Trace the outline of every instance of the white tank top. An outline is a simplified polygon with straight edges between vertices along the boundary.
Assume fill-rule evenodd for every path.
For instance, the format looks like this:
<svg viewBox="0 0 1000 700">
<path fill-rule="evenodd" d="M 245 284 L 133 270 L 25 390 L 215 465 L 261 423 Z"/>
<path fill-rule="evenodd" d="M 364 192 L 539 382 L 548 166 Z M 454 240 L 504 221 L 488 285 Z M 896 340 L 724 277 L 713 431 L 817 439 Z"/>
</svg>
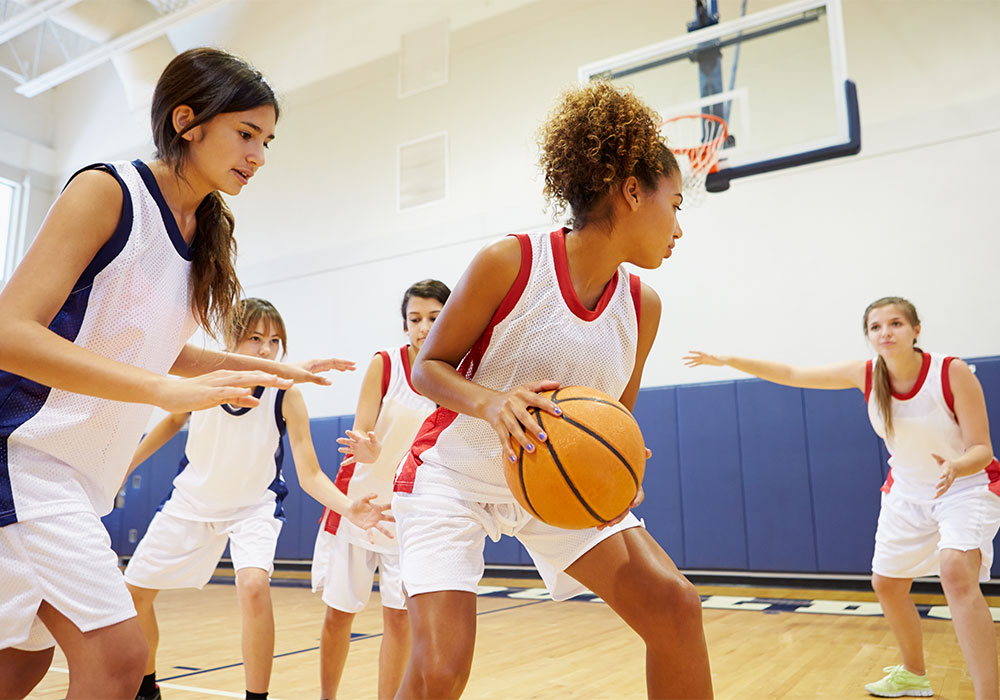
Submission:
<svg viewBox="0 0 1000 700">
<path fill-rule="evenodd" d="M 200 521 L 222 521 L 237 520 L 254 515 L 268 515 L 285 520 L 281 504 L 288 491 L 281 474 L 283 455 L 282 437 L 286 429 L 282 411 L 285 391 L 272 388 L 257 387 L 253 394 L 260 399 L 259 405 L 253 408 L 224 405 L 205 410 L 192 412 L 184 457 L 173 483 L 173 489 L 161 506 L 163 512 L 185 519 Z"/>
<path fill-rule="evenodd" d="M 956 459 L 964 454 L 965 448 L 960 429 L 954 413 L 954 402 L 948 374 L 949 366 L 955 357 L 924 352 L 921 369 L 914 387 L 906 394 L 892 393 L 893 435 L 887 438 L 884 424 L 873 389 L 873 360 L 867 361 L 865 393 L 870 421 L 876 433 L 884 440 L 889 454 L 890 472 L 881 490 L 908 500 L 927 502 L 934 501 L 940 469 L 932 453 L 947 459 Z M 1000 467 L 995 460 L 983 471 L 955 479 L 947 494 L 956 494 L 971 488 L 991 488 L 1000 491 Z"/>
<path fill-rule="evenodd" d="M 413 387 L 410 378 L 409 346 L 405 345 L 396 349 L 379 351 L 383 364 L 382 387 L 382 400 L 374 431 L 382 447 L 379 457 L 373 464 L 356 463 L 339 467 L 335 483 L 352 501 L 373 492 L 379 495 L 375 503 L 388 503 L 391 498 L 394 474 L 401 459 L 407 452 L 421 424 L 436 408 L 436 404 L 418 393 Z M 353 543 L 371 550 L 391 553 L 398 550 L 398 542 L 375 531 L 375 544 L 369 543 L 368 534 L 338 514 L 326 509 L 320 524 L 327 532 L 349 538 Z M 385 528 L 394 533 L 394 523 L 384 523 Z"/>
<path fill-rule="evenodd" d="M 635 364 L 638 333 L 640 282 L 621 265 L 607 285 L 594 310 L 587 310 L 577 298 L 569 272 L 565 247 L 567 228 L 547 234 L 517 235 L 521 248 L 521 265 L 519 275 L 479 340 L 473 345 L 458 368 L 465 377 L 487 388 L 503 392 L 529 381 L 553 380 L 565 385 L 589 385 L 618 399 L 628 385 Z M 513 502 L 504 478 L 501 445 L 493 428 L 487 422 L 441 407 L 424 422 L 395 480 L 396 492 L 431 493 L 485 503 Z"/>
<path fill-rule="evenodd" d="M 48 328 L 62 337 L 101 356 L 165 375 L 197 326 L 192 312 L 190 251 L 147 165 L 138 161 L 91 165 L 81 170 L 104 169 L 115 177 L 123 191 L 122 213 L 117 228 L 80 277 Z M 129 404 L 54 389 L 0 370 L 0 526 L 49 515 L 92 510 L 101 516 L 109 512 L 153 407 L 145 404 Z"/>
</svg>

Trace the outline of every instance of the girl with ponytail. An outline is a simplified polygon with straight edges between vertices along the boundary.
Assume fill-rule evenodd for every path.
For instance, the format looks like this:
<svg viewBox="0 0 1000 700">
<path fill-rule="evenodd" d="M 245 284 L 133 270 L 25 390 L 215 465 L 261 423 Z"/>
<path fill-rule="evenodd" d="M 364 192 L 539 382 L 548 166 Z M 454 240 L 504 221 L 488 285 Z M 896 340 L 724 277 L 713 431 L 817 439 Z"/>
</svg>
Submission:
<svg viewBox="0 0 1000 700">
<path fill-rule="evenodd" d="M 146 642 L 101 518 L 110 510 L 154 405 L 174 414 L 226 404 L 255 407 L 254 386 L 287 388 L 294 382 L 330 383 L 314 371 L 353 369 L 353 363 L 330 359 L 292 365 L 261 358 L 215 351 L 186 344 L 199 324 L 213 336 L 226 334 L 240 287 L 234 271 L 234 219 L 218 192 L 236 196 L 264 162 L 278 116 L 277 99 L 262 75 L 243 61 L 218 49 L 195 49 L 176 56 L 162 73 L 153 95 L 152 122 L 156 160 L 89 164 L 75 174 L 53 205 L 30 249 L 0 295 L 0 591 L 0 698 L 21 698 L 28 694 L 47 671 L 57 641 L 68 659 L 70 697 L 134 698 L 148 656 Z"/>
<path fill-rule="evenodd" d="M 872 583 L 901 652 L 902 664 L 886 667 L 887 676 L 864 687 L 878 697 L 932 696 L 924 660 L 919 616 L 909 593 L 915 577 L 939 575 L 977 699 L 998 697 L 998 672 L 996 636 L 990 610 L 978 584 L 989 579 L 993 555 L 992 541 L 1000 527 L 1000 466 L 993 455 L 984 395 L 980 384 L 968 365 L 955 357 L 922 351 L 916 344 L 922 326 L 914 305 L 902 297 L 884 297 L 871 303 L 864 312 L 863 329 L 877 356 L 873 359 L 805 369 L 766 361 L 692 351 L 684 358 L 687 366 L 728 366 L 778 384 L 811 389 L 860 389 L 864 394 L 871 424 L 888 448 L 890 471 L 883 487 L 872 568 Z"/>
</svg>

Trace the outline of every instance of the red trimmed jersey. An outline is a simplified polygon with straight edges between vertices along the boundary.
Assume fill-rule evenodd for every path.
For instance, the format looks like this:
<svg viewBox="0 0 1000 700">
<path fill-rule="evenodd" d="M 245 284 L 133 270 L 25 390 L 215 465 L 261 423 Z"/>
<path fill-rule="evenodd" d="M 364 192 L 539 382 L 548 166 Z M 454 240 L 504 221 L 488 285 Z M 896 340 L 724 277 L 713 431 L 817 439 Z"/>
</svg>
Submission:
<svg viewBox="0 0 1000 700">
<path fill-rule="evenodd" d="M 436 408 L 436 404 L 418 393 L 413 387 L 410 378 L 409 345 L 379 352 L 383 362 L 382 400 L 374 431 L 382 446 L 378 459 L 373 464 L 355 463 L 341 466 L 334 483 L 354 501 L 373 492 L 378 494 L 376 503 L 388 503 L 391 498 L 393 478 L 400 460 L 407 452 L 421 424 Z M 397 542 L 374 530 L 375 544 L 370 543 L 367 532 L 326 508 L 320 525 L 328 532 L 349 538 L 354 544 L 379 552 L 392 553 L 399 551 Z M 383 523 L 391 533 L 394 528 L 394 523 Z"/>
<path fill-rule="evenodd" d="M 887 437 L 884 424 L 872 386 L 873 361 L 869 360 L 866 367 L 866 396 L 869 418 L 876 433 L 884 440 L 889 454 L 890 472 L 882 490 L 887 493 L 891 490 L 900 497 L 910 500 L 928 502 L 934 500 L 941 469 L 931 453 L 948 460 L 960 458 L 966 450 L 954 410 L 954 402 L 948 374 L 950 363 L 956 358 L 946 355 L 924 352 L 921 369 L 914 387 L 906 394 L 892 393 L 893 434 Z M 958 493 L 971 488 L 990 488 L 1000 495 L 1000 466 L 995 459 L 984 471 L 955 479 L 948 494 Z"/>
<path fill-rule="evenodd" d="M 459 372 L 475 383 L 503 393 L 525 383 L 551 379 L 565 385 L 589 386 L 619 398 L 629 383 L 635 364 L 638 334 L 640 285 L 638 278 L 619 267 L 592 311 L 585 308 L 577 297 L 569 273 L 565 245 L 566 228 L 551 233 L 516 236 L 521 246 L 520 273 L 487 327 L 459 365 Z M 501 443 L 488 422 L 439 407 L 424 423 L 396 476 L 395 491 L 422 494 L 436 494 L 485 503 L 502 503 L 514 500 L 504 480 Z"/>
</svg>

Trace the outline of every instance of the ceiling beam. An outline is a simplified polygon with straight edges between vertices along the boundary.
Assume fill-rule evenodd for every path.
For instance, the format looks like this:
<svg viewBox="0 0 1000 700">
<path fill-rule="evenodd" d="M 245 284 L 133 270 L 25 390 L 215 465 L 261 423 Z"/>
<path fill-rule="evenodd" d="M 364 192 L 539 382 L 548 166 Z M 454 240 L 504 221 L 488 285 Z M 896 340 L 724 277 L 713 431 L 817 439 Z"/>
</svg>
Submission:
<svg viewBox="0 0 1000 700">
<path fill-rule="evenodd" d="M 0 24 L 0 45 L 44 22 L 60 12 L 80 2 L 82 0 L 42 0 L 19 12 Z"/>
</svg>

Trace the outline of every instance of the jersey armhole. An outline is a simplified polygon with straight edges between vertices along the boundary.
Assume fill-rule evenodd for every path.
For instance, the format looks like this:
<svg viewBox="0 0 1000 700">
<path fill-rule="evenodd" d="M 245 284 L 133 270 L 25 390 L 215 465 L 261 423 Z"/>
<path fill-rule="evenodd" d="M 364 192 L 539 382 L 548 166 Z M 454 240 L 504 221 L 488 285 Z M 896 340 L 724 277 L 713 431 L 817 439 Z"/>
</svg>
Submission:
<svg viewBox="0 0 1000 700">
<path fill-rule="evenodd" d="M 637 328 L 640 327 L 641 321 L 641 281 L 638 275 L 630 273 L 629 278 L 630 293 L 633 301 L 637 323 Z"/>
<path fill-rule="evenodd" d="M 492 329 L 507 317 L 517 304 L 525 289 L 529 278 L 532 264 L 532 247 L 530 237 L 526 234 L 508 234 L 518 240 L 521 250 L 521 258 L 519 272 L 513 284 L 501 302 L 489 324 L 488 329 Z"/>
<path fill-rule="evenodd" d="M 74 292 L 92 286 L 95 277 L 111 263 L 124 249 L 128 241 L 133 223 L 133 209 L 131 195 L 126 185 L 114 167 L 108 163 L 94 163 L 78 170 L 69 178 L 63 190 L 81 173 L 91 170 L 97 170 L 108 173 L 115 178 L 121 188 L 123 197 L 119 221 L 109 240 L 99 250 L 80 276 L 73 288 Z"/>
<path fill-rule="evenodd" d="M 872 389 L 873 375 L 873 369 L 872 360 L 867 360 L 865 367 L 865 384 L 864 393 L 866 404 L 869 400 Z"/>
<path fill-rule="evenodd" d="M 381 384 L 381 399 L 385 397 L 390 384 L 391 370 L 391 360 L 388 353 L 384 350 L 376 353 L 381 356 L 383 364 L 383 368 Z"/>
<path fill-rule="evenodd" d="M 280 437 L 284 436 L 287 429 L 286 422 L 283 416 L 283 401 L 286 391 L 285 389 L 279 389 L 276 395 L 274 405 L 274 411 L 277 429 Z"/>
<path fill-rule="evenodd" d="M 950 377 L 949 373 L 950 365 L 957 358 L 951 356 L 944 358 L 942 364 L 942 372 L 941 379 L 943 396 L 947 405 L 953 416 L 955 415 L 954 398 L 950 382 Z"/>
</svg>

